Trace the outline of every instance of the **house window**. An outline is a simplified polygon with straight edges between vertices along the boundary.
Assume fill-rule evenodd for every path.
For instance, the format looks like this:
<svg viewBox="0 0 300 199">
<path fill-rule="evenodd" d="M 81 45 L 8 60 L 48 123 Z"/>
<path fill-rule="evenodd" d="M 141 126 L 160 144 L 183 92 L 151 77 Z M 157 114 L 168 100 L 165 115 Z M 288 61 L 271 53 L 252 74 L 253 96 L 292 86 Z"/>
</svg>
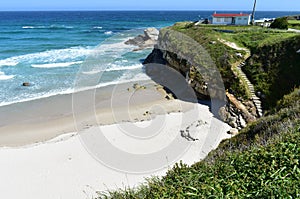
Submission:
<svg viewBox="0 0 300 199">
<path fill-rule="evenodd" d="M 244 20 L 247 20 L 247 18 L 244 18 Z"/>
<path fill-rule="evenodd" d="M 218 22 L 221 22 L 221 18 L 216 18 L 217 23 Z"/>
<path fill-rule="evenodd" d="M 231 22 L 231 18 L 225 18 L 224 21 L 227 22 Z"/>
<path fill-rule="evenodd" d="M 238 18 L 238 20 L 242 20 L 242 18 Z"/>
</svg>

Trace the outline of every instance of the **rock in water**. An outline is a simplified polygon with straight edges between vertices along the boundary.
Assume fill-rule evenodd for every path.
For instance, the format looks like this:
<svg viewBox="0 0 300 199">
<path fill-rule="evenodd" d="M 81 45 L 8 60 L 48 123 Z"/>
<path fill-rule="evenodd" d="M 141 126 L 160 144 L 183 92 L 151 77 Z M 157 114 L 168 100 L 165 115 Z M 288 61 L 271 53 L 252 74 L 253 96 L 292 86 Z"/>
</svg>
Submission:
<svg viewBox="0 0 300 199">
<path fill-rule="evenodd" d="M 159 31 L 155 28 L 146 28 L 148 29 L 144 30 L 144 33 L 147 40 L 152 40 L 157 41 L 158 39 Z"/>
<path fill-rule="evenodd" d="M 26 87 L 30 86 L 30 83 L 29 82 L 25 82 L 21 85 Z"/>
<path fill-rule="evenodd" d="M 143 35 L 139 35 L 137 36 L 133 39 L 129 39 L 129 40 L 125 42 L 125 44 L 138 46 L 143 45 L 144 41 L 145 43 L 144 36 Z"/>
<path fill-rule="evenodd" d="M 140 47 L 137 49 L 135 49 L 135 51 L 140 50 L 142 50 L 146 48 L 153 48 L 153 46 L 157 43 L 159 32 L 156 28 L 146 28 L 148 29 L 144 30 L 144 35 L 139 35 L 132 39 L 129 39 L 129 40 L 125 42 L 125 44 L 130 45 L 134 45 Z"/>
</svg>

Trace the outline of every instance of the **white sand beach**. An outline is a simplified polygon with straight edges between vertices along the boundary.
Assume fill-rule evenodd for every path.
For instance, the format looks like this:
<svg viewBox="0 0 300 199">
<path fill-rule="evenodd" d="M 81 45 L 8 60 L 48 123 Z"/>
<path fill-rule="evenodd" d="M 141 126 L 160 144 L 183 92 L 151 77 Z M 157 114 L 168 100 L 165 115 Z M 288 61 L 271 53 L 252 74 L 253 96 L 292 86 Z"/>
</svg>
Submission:
<svg viewBox="0 0 300 199">
<path fill-rule="evenodd" d="M 166 93 L 152 81 L 137 82 L 146 88 L 133 89 L 133 83 L 105 87 L 97 90 L 81 92 L 75 98 L 70 95 L 63 95 L 1 107 L 0 124 L 0 197 L 9 199 L 19 198 L 42 199 L 83 199 L 95 197 L 97 191 L 113 190 L 126 187 L 133 187 L 145 182 L 145 178 L 154 175 L 163 175 L 176 162 L 181 160 L 185 163 L 192 164 L 203 158 L 224 139 L 231 137 L 226 133 L 231 127 L 214 118 L 208 106 L 175 100 L 165 99 Z M 135 162 L 133 157 L 132 162 L 136 166 L 138 172 L 133 172 L 135 168 L 115 153 L 110 153 L 108 148 L 95 144 L 99 135 L 110 143 L 109 147 L 113 147 L 129 155 L 144 155 L 146 163 L 149 154 L 156 154 L 152 165 L 143 166 L 143 162 Z M 88 96 L 92 96 L 93 105 L 85 105 L 89 100 Z M 113 105 L 112 95 L 119 102 Z M 107 155 L 102 157 L 98 152 Z M 177 139 L 179 146 L 175 144 Z"/>
</svg>

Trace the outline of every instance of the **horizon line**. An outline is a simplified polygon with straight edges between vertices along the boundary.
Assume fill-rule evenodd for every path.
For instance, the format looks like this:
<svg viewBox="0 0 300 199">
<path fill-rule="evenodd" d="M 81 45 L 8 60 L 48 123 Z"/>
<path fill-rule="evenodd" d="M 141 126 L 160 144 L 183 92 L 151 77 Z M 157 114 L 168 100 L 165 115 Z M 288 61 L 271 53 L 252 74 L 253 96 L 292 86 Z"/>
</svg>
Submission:
<svg viewBox="0 0 300 199">
<path fill-rule="evenodd" d="M 168 9 L 170 10 L 164 9 L 159 10 L 153 9 L 123 9 L 125 10 L 117 9 L 101 9 L 97 10 L 89 9 L 81 9 L 83 10 L 77 9 L 60 9 L 46 10 L 40 9 L 42 10 L 0 10 L 0 12 L 58 12 L 56 11 L 64 12 L 62 11 L 69 12 L 78 12 L 83 11 L 90 12 L 109 11 L 126 11 L 130 12 L 147 11 L 171 11 L 169 12 L 176 11 L 182 12 L 187 11 L 210 11 L 214 12 L 223 11 L 227 12 L 231 11 L 246 12 L 252 12 L 252 10 L 236 10 L 232 9 L 228 10 L 221 10 L 205 9 L 201 10 L 191 9 L 185 9 L 187 10 L 182 9 L 178 10 L 174 9 Z M 299 12 L 300 15 L 300 10 L 298 11 L 277 10 L 258 10 L 255 12 Z"/>
</svg>

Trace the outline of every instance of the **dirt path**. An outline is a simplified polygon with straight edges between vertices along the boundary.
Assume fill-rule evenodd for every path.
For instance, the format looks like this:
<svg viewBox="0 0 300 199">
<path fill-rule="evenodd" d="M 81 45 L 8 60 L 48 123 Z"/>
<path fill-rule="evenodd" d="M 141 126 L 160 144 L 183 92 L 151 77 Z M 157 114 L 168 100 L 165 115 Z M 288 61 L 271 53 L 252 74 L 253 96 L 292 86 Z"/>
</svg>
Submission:
<svg viewBox="0 0 300 199">
<path fill-rule="evenodd" d="M 296 29 L 293 29 L 289 28 L 288 31 L 298 33 L 300 33 L 300 30 Z"/>
</svg>

